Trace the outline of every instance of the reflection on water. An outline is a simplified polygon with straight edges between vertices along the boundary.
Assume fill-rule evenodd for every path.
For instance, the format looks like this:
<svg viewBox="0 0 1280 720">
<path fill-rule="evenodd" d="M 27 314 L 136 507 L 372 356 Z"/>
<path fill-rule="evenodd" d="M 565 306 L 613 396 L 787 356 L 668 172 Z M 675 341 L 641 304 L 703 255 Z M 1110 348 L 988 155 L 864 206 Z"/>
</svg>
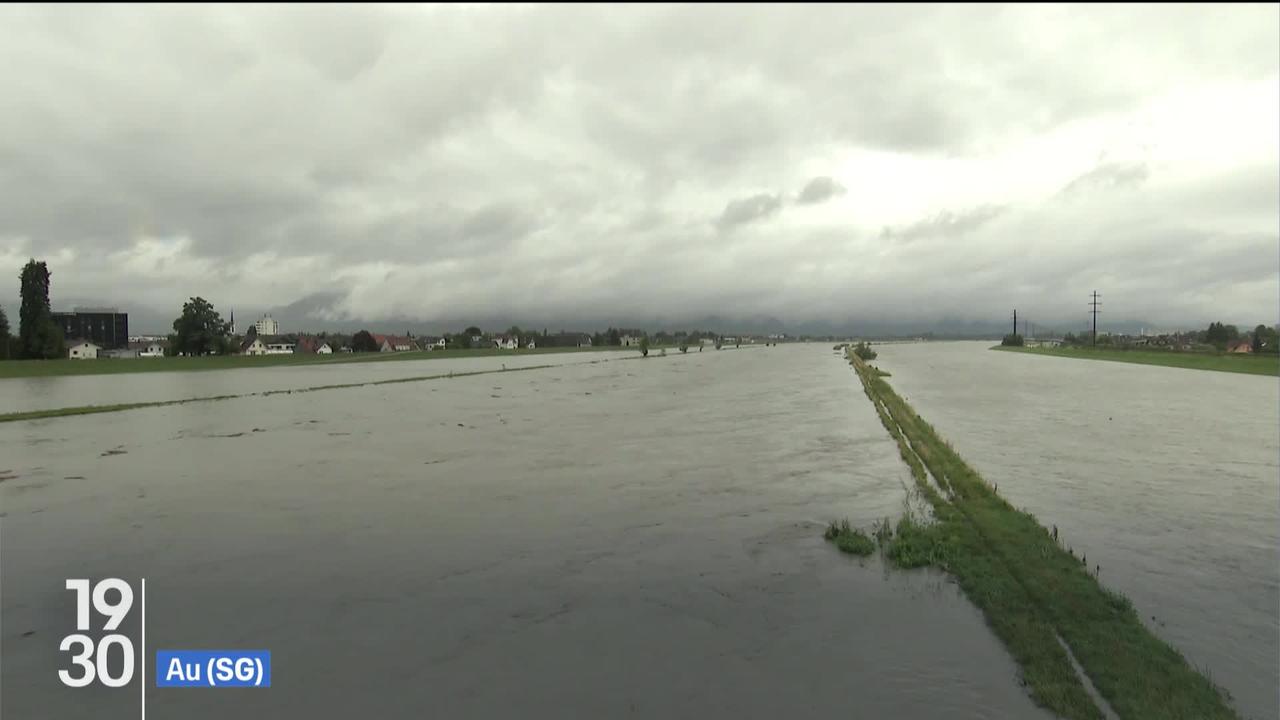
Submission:
<svg viewBox="0 0 1280 720">
<path fill-rule="evenodd" d="M 1280 718 L 1276 692 L 1280 669 L 1280 555 L 1280 387 L 1275 378 L 1160 367 L 988 352 L 989 343 L 879 345 L 877 365 L 892 373 L 891 384 L 1015 506 L 1028 509 L 1045 525 L 1058 525 L 1066 541 L 1100 567 L 1103 583 L 1128 595 L 1150 627 L 1231 692 L 1241 713 L 1254 718 Z"/>
<path fill-rule="evenodd" d="M 850 369 L 824 345 L 700 353 L 406 384 L 263 397 L 1 425 L 0 536 L 5 717 L 137 718 L 138 689 L 70 691 L 56 685 L 57 641 L 70 630 L 74 613 L 64 577 L 147 577 L 148 648 L 265 647 L 273 652 L 273 687 L 264 691 L 149 690 L 148 709 L 156 718 L 505 717 L 789 717 L 798 716 L 1026 718 L 1041 715 L 1018 686 L 1012 661 L 951 583 L 933 572 L 897 573 L 840 555 L 819 537 L 825 520 L 846 516 L 859 525 L 900 510 L 907 473 Z M 386 370 L 371 366 L 333 366 L 333 381 Z M 234 373 L 239 385 L 275 382 L 248 370 Z"/>
</svg>

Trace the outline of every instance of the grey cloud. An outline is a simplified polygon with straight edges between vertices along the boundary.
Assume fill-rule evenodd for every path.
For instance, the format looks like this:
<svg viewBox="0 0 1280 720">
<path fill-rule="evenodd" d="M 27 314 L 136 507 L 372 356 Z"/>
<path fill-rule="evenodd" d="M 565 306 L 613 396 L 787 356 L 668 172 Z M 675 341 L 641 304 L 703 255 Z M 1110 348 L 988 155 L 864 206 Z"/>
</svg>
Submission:
<svg viewBox="0 0 1280 720">
<path fill-rule="evenodd" d="M 796 198 L 796 202 L 801 205 L 822 203 L 836 196 L 844 194 L 847 190 L 832 178 L 828 177 L 816 177 L 808 182 Z"/>
<path fill-rule="evenodd" d="M 927 238 L 942 238 L 953 240 L 976 230 L 1003 214 L 1007 208 L 995 205 L 984 205 L 957 212 L 945 211 L 903 227 L 884 227 L 881 232 L 881 238 L 901 243 L 908 243 Z"/>
<path fill-rule="evenodd" d="M 1177 168 L 1188 181 L 1135 193 L 1084 192 L 1144 183 L 1146 166 L 1104 165 L 1071 182 L 1069 204 L 991 196 L 991 206 L 949 212 L 880 230 L 888 211 L 870 196 L 855 218 L 833 202 L 821 212 L 786 212 L 783 205 L 828 202 L 841 191 L 826 171 L 851 188 L 909 187 L 914 174 L 963 162 L 965 173 L 1020 164 L 1006 155 L 1080 117 L 1104 127 L 1117 115 L 1187 86 L 1234 87 L 1277 76 L 1277 8 L 1173 8 L 1152 24 L 1144 7 L 1064 14 L 1039 7 L 915 7 L 647 6 L 412 7 L 92 7 L 73 14 L 31 6 L 0 6 L 0 260 L 18 263 L 30 254 L 56 258 L 54 295 L 169 307 L 198 290 L 220 306 L 269 307 L 316 292 L 316 277 L 343 290 L 329 308 L 352 318 L 433 312 L 456 305 L 481 314 L 520 309 L 567 313 L 588 304 L 602 316 L 619 309 L 713 313 L 732 306 L 794 318 L 873 299 L 886 316 L 933 309 L 895 289 L 926 276 L 943 310 L 1000 286 L 1028 285 L 1076 303 L 1058 269 L 1075 267 L 1084 252 L 1117 258 L 1117 272 L 1142 273 L 1144 254 L 1181 252 L 1193 242 L 1177 232 L 1160 248 L 1134 230 L 1172 213 L 1217 238 L 1262 237 L 1277 225 L 1274 135 L 1243 139 L 1259 148 L 1248 174 L 1233 166 L 1200 177 L 1197 166 Z M 1255 254 L 1258 267 L 1275 267 L 1260 245 L 1232 239 L 1235 255 L 1197 255 L 1207 268 L 1238 273 Z M 927 207 L 965 207 L 971 202 L 960 189 L 934 188 Z M 1017 243 L 1038 242 L 1039 258 L 1013 269 L 1005 258 Z M 734 199 L 735 188 L 777 188 L 788 192 Z M 1053 186 L 1060 178 L 1028 163 L 1026 174 Z M 769 237 L 742 231 L 767 218 Z M 658 276 L 669 292 L 645 293 Z"/>
<path fill-rule="evenodd" d="M 727 204 L 717 222 L 718 227 L 723 230 L 727 230 L 768 217 L 778 212 L 781 207 L 781 195 L 759 194 L 750 197 L 732 201 Z"/>
<path fill-rule="evenodd" d="M 1092 170 L 1077 177 L 1065 185 L 1061 191 L 1064 196 L 1087 191 L 1136 187 L 1145 182 L 1150 174 L 1146 163 L 1126 163 L 1112 162 L 1099 165 Z"/>
</svg>

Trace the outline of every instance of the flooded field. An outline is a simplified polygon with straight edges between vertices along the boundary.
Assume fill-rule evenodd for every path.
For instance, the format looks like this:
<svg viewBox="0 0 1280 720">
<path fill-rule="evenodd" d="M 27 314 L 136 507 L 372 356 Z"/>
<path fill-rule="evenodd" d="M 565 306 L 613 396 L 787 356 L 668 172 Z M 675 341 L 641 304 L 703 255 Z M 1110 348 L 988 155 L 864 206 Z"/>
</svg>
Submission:
<svg viewBox="0 0 1280 720">
<path fill-rule="evenodd" d="M 436 359 L 351 362 L 318 362 L 295 365 L 268 366 L 258 369 L 205 370 L 194 372 L 151 372 L 108 375 L 55 376 L 0 379 L 0 413 L 21 412 L 66 407 L 162 401 L 225 395 L 239 395 L 338 384 L 345 384 L 456 373 L 547 365 L 584 363 L 611 357 L 616 353 L 603 351 L 584 353 L 547 353 L 500 356 L 459 357 Z M 101 362 L 147 363 L 147 359 L 100 361 Z"/>
<path fill-rule="evenodd" d="M 839 554 L 819 537 L 825 521 L 845 516 L 860 525 L 901 510 L 908 473 L 851 371 L 825 344 L 705 352 L 374 387 L 261 397 L 0 425 L 0 645 L 4 718 L 138 718 L 138 688 L 69 690 L 57 684 L 58 642 L 73 627 L 73 601 L 65 577 L 147 577 L 147 649 L 262 648 L 273 654 L 273 687 L 254 691 L 148 689 L 147 706 L 152 718 L 487 717 L 778 717 L 1041 718 L 1018 684 L 1015 665 L 952 583 L 934 572 L 895 572 Z M 304 373 L 325 372 L 324 382 L 354 382 L 370 373 L 422 374 L 405 363 L 227 372 L 225 383 L 272 390 Z M 76 404 L 105 403 L 125 378 L 49 378 L 49 392 L 74 379 Z M 163 381 L 203 383 L 198 394 L 223 393 L 213 372 Z M 8 388 L 0 381 L 0 396 L 36 398 L 29 390 Z M 123 628 L 137 638 L 137 614 Z M 473 361 L 500 368 L 501 357 Z"/>
<path fill-rule="evenodd" d="M 1129 596 L 1148 625 L 1233 696 L 1237 709 L 1248 718 L 1280 718 L 1280 439 L 1280 384 L 1270 377 L 988 352 L 989 342 L 880 345 L 877 365 L 892 373 L 891 383 L 940 433 L 1016 507 L 1029 509 L 1046 526 L 1057 525 L 1066 542 L 1100 568 L 1101 581 Z"/>
</svg>

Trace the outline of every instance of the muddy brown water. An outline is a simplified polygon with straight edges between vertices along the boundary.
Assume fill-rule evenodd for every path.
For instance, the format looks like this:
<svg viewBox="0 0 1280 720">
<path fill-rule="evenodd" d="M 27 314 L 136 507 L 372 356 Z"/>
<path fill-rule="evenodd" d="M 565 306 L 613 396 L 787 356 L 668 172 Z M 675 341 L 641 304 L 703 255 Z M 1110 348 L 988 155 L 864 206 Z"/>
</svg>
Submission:
<svg viewBox="0 0 1280 720">
<path fill-rule="evenodd" d="M 893 387 L 1014 505 L 1031 511 L 1046 527 L 1057 525 L 1065 542 L 1097 568 L 1103 583 L 1129 596 L 1148 625 L 1233 696 L 1237 709 L 1248 718 L 1280 718 L 1280 381 L 1272 377 L 1005 353 L 987 350 L 991 343 L 881 344 L 875 364 L 890 372 Z"/>
<path fill-rule="evenodd" d="M 147 579 L 146 649 L 258 648 L 272 651 L 273 686 L 260 690 L 157 689 L 148 666 L 147 712 L 156 718 L 503 717 L 786 717 L 1019 718 L 1043 716 L 1018 684 L 1016 666 L 954 584 L 933 571 L 888 572 L 876 561 L 843 557 L 819 537 L 826 520 L 846 516 L 859 525 L 901 511 L 907 473 L 850 368 L 822 344 L 722 351 L 373 387 L 260 397 L 0 425 L 0 579 L 0 709 L 6 718 L 138 718 L 139 682 L 118 690 L 61 688 L 55 672 L 69 664 L 57 645 L 75 624 L 67 577 Z M 228 389 L 272 383 L 246 370 L 225 374 Z M 137 641 L 138 611 L 121 627 Z"/>
</svg>

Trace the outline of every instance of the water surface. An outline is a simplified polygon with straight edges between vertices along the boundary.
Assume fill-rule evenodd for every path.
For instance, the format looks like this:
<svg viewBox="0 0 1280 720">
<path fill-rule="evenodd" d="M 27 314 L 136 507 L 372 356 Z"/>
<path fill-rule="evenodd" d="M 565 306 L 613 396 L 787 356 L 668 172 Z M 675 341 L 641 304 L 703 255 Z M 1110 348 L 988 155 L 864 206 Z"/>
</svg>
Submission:
<svg viewBox="0 0 1280 720">
<path fill-rule="evenodd" d="M 383 386 L 251 398 L 0 425 L 0 466 L 15 476 L 0 483 L 0 624 L 5 718 L 137 718 L 139 689 L 71 691 L 57 685 L 58 641 L 73 625 L 65 577 L 147 577 L 148 648 L 263 648 L 273 651 L 273 688 L 253 691 L 148 690 L 152 718 L 489 717 L 778 717 L 1021 718 L 1042 716 L 1018 684 L 1015 664 L 953 584 L 934 572 L 895 572 L 839 554 L 819 536 L 826 520 L 846 516 L 859 525 L 900 510 L 908 475 L 851 370 L 824 345 L 712 352 Z M 331 368 L 337 381 L 387 368 L 346 364 Z M 271 383 L 243 369 L 237 384 Z"/>
<path fill-rule="evenodd" d="M 1103 583 L 1129 596 L 1148 625 L 1235 697 L 1237 708 L 1248 717 L 1280 718 L 1280 382 L 1272 377 L 988 351 L 989 343 L 881 344 L 875 364 L 892 373 L 889 383 L 1015 506 L 1030 510 L 1045 526 L 1057 525 L 1066 543 L 1100 569 Z"/>
</svg>

